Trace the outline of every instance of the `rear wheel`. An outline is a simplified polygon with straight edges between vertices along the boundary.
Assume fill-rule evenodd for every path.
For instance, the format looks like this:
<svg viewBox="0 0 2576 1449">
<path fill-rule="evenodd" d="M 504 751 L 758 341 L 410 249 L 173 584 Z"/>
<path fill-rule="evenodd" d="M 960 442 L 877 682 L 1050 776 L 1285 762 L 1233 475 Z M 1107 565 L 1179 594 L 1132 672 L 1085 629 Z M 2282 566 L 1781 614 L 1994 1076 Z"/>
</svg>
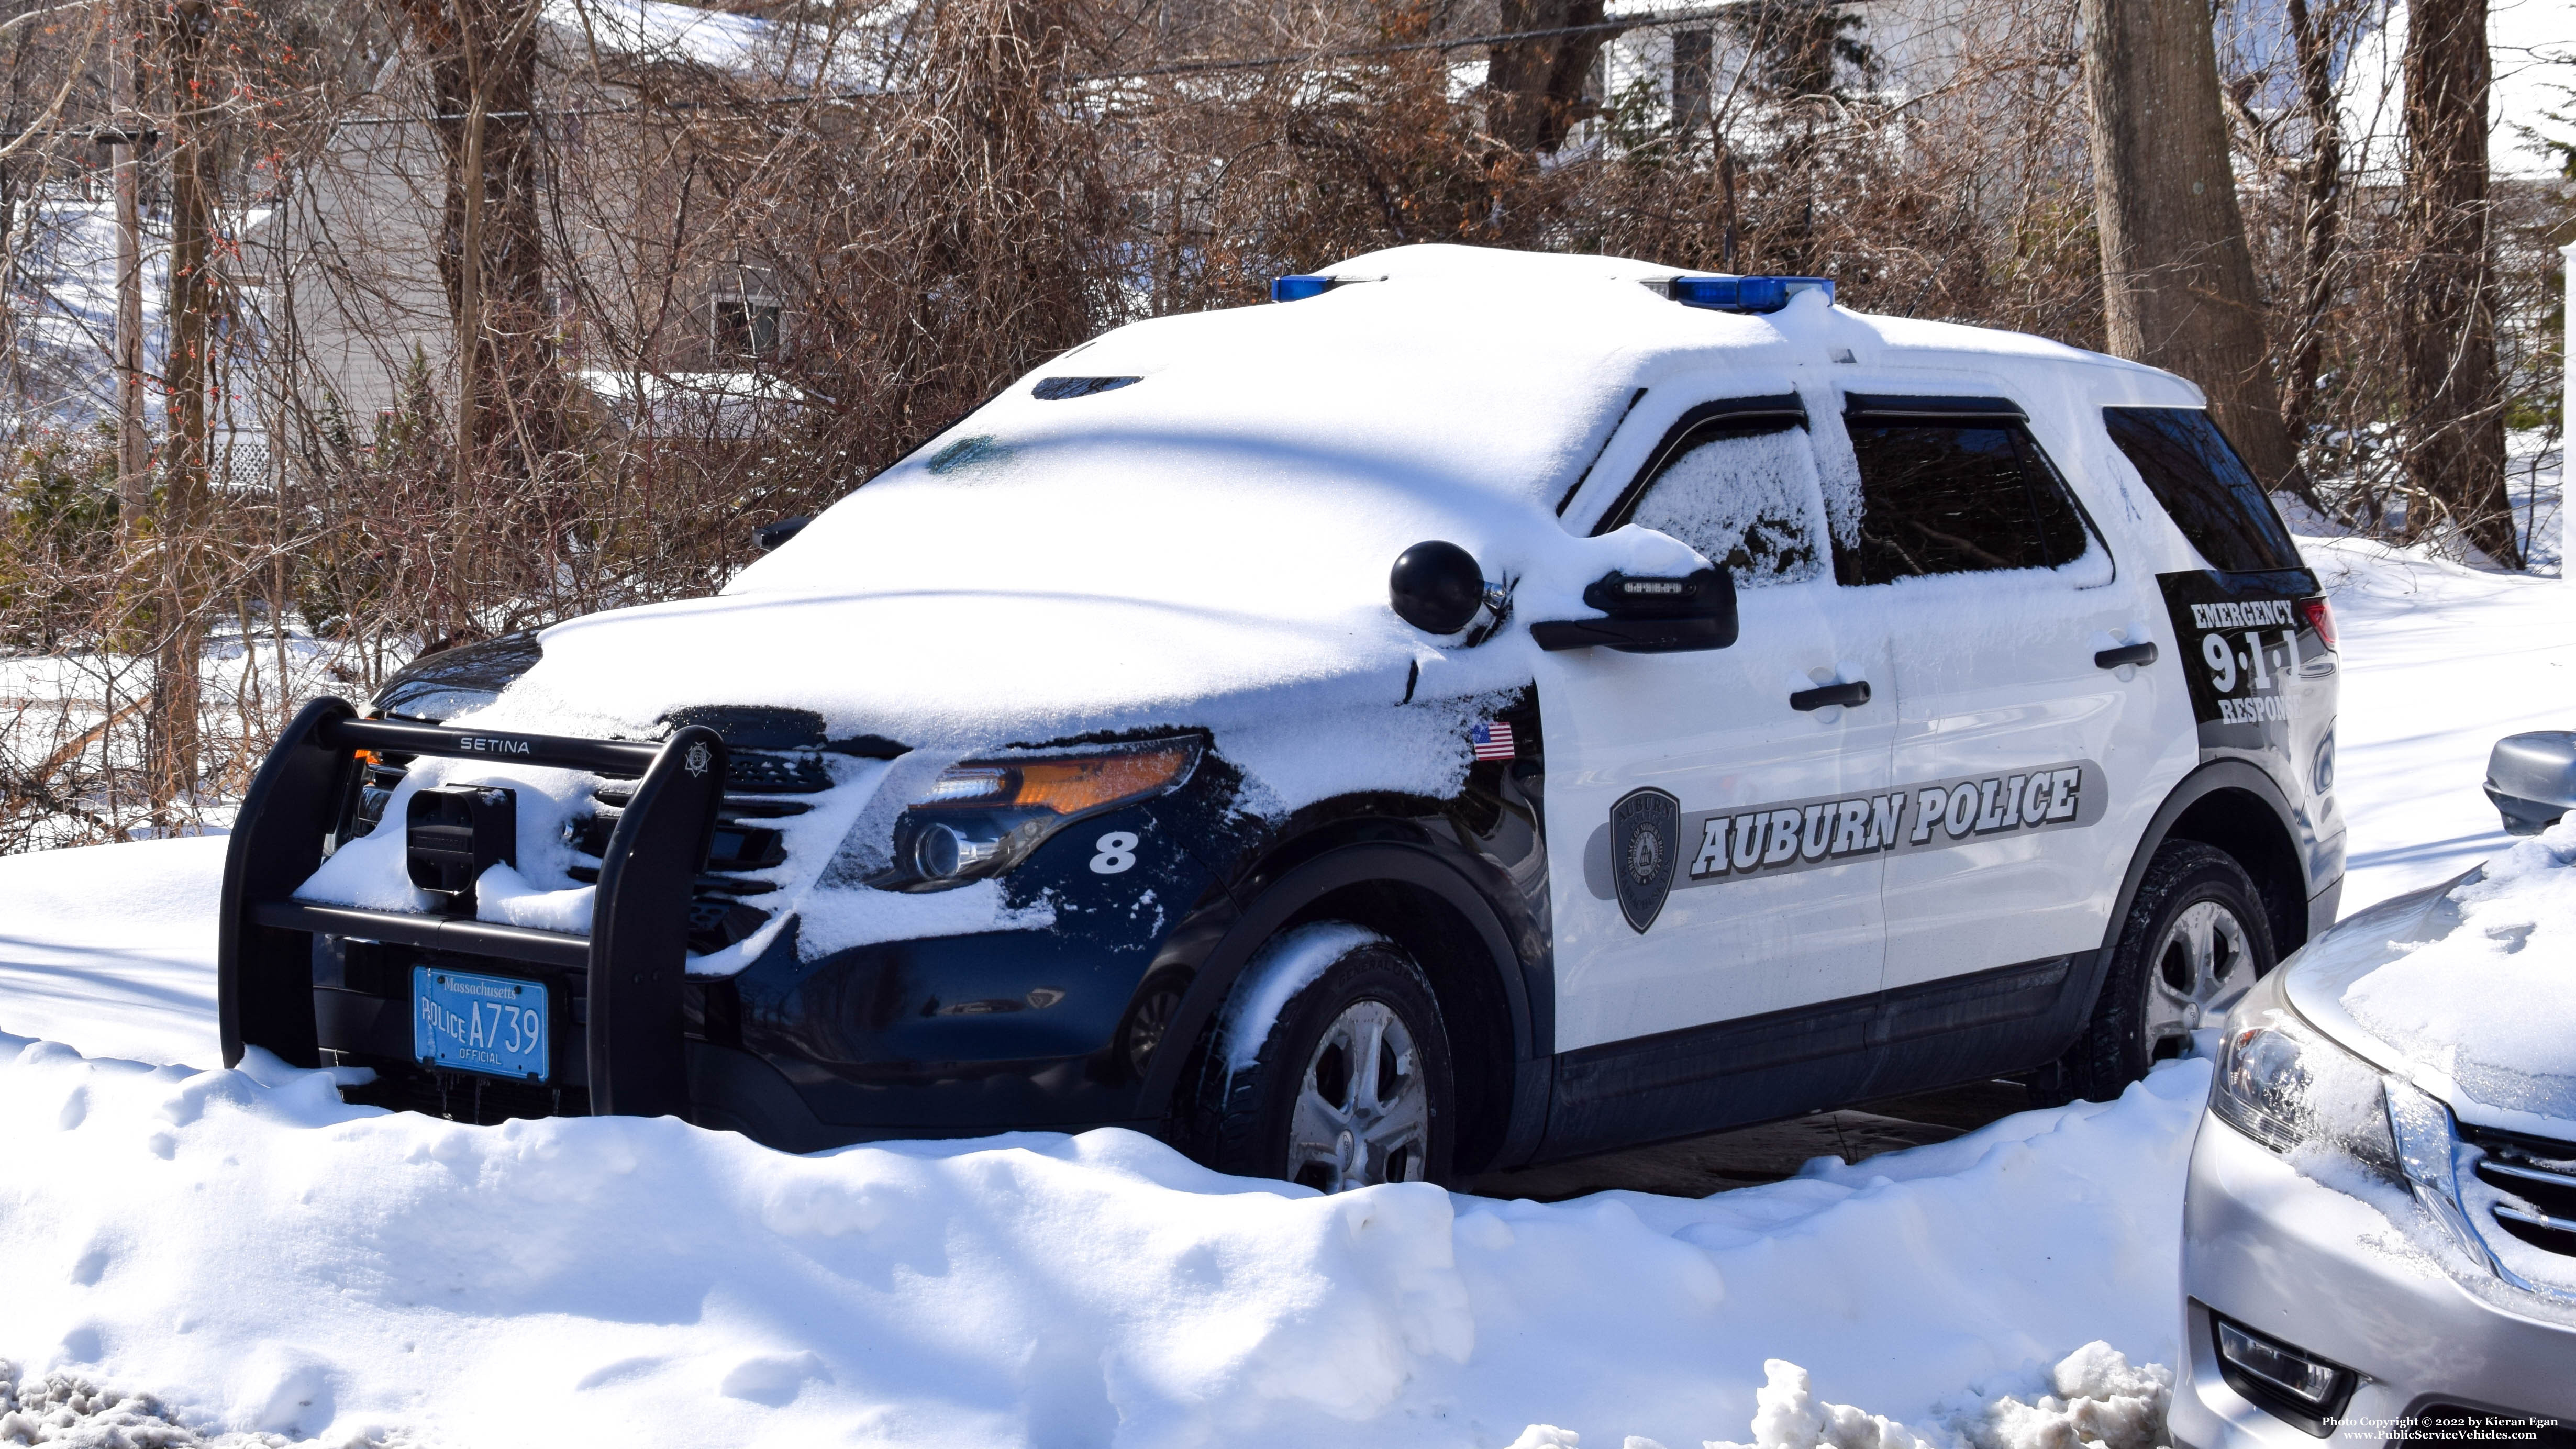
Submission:
<svg viewBox="0 0 2576 1449">
<path fill-rule="evenodd" d="M 2218 1024 L 2238 997 L 2275 964 L 2274 947 L 2257 887 L 2237 859 L 2212 846 L 2194 841 L 2169 841 L 2152 858 L 2123 926 L 2087 1031 L 2054 1067 L 2055 1084 L 2034 1083 L 2034 1096 L 2048 1101 L 2111 1100 L 2155 1063 L 2187 1052 L 2193 1030 Z"/>
<path fill-rule="evenodd" d="M 1323 927 L 1341 938 L 1291 932 L 1273 945 L 1256 971 L 1303 975 L 1317 963 L 1293 958 L 1298 950 L 1331 952 L 1330 962 L 1281 1004 L 1267 1022 L 1236 1019 L 1210 1056 L 1202 1089 L 1211 1131 L 1210 1165 L 1234 1173 L 1288 1179 L 1329 1193 L 1389 1181 L 1445 1180 L 1451 1151 L 1454 1090 L 1448 1043 L 1434 995 L 1418 966 L 1391 941 L 1360 937 L 1351 927 Z M 1259 976 L 1247 976 L 1246 994 L 1259 1010 Z"/>
</svg>

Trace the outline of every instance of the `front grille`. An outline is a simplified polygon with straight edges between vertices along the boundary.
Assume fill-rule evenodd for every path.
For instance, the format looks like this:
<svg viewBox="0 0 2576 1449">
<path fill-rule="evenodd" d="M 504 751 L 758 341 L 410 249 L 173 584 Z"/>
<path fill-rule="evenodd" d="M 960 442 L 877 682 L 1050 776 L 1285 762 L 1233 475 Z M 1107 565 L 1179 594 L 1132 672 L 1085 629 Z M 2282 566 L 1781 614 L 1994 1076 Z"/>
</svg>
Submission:
<svg viewBox="0 0 2576 1449">
<path fill-rule="evenodd" d="M 2489 1209 L 2497 1226 L 2518 1240 L 2553 1254 L 2576 1257 L 2576 1144 L 2470 1128 L 2463 1133 L 2483 1152 L 2475 1168 L 2478 1178 L 2501 1196 Z"/>
<path fill-rule="evenodd" d="M 759 751 L 736 749 L 729 754 L 726 791 L 711 841 L 707 866 L 694 883 L 688 943 L 692 953 L 707 954 L 746 940 L 770 920 L 771 912 L 745 899 L 775 892 L 776 885 L 757 876 L 787 863 L 783 833 L 771 823 L 808 812 L 813 806 L 806 800 L 772 797 L 819 793 L 834 783 L 819 752 Z M 571 845 L 592 862 L 570 867 L 572 878 L 589 884 L 598 881 L 598 865 L 626 805 L 633 799 L 634 781 L 602 783 L 594 792 L 596 810 L 573 826 Z"/>
</svg>

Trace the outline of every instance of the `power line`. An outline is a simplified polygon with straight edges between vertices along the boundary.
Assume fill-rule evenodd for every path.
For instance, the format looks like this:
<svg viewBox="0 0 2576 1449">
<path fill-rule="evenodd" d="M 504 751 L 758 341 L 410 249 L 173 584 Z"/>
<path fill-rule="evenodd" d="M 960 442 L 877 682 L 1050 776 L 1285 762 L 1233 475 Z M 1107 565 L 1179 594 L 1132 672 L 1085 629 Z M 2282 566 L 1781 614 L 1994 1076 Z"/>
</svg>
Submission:
<svg viewBox="0 0 2576 1449">
<path fill-rule="evenodd" d="M 1717 0 L 1688 9 L 1651 12 L 1586 24 L 1336 48 L 1254 58 L 1183 61 L 1133 69 L 1070 75 L 1067 82 L 1081 85 L 1185 75 L 1282 68 L 1331 61 L 1461 49 L 1523 41 L 1686 25 L 1710 20 L 1764 0 Z M 523 109 L 483 112 L 485 120 L 569 118 L 708 109 L 743 109 L 840 104 L 902 96 L 913 92 L 870 88 L 775 97 L 633 103 L 610 106 Z M 469 112 L 408 116 L 355 117 L 334 123 L 340 127 L 459 123 L 471 120 Z"/>
</svg>

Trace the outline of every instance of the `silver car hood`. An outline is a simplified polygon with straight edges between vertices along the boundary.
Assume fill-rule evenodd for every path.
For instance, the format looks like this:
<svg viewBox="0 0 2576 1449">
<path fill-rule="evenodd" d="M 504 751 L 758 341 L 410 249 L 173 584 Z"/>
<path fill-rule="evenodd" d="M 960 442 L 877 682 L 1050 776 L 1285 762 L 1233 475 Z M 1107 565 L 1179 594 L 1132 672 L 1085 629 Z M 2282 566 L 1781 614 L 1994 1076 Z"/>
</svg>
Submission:
<svg viewBox="0 0 2576 1449">
<path fill-rule="evenodd" d="M 2576 935 L 2557 920 L 2576 912 L 2576 875 L 2559 860 L 2555 831 L 2446 883 L 2393 898 L 2347 918 L 2316 938 L 2285 964 L 2284 991 L 2301 1016 L 2357 1054 L 2444 1101 L 2466 1123 L 2559 1140 L 2576 1139 L 2576 1033 L 2558 1028 L 2576 1015 Z"/>
</svg>

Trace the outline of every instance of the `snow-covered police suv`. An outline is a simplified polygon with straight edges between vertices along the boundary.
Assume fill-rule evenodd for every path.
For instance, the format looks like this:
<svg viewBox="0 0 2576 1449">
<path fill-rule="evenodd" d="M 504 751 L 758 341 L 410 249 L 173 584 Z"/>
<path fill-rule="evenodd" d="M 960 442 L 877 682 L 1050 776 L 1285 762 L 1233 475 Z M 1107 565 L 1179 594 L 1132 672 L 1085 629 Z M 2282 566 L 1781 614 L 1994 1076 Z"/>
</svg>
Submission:
<svg viewBox="0 0 2576 1449">
<path fill-rule="evenodd" d="M 1463 1174 L 1733 1126 L 1901 1091 L 2020 1072 L 2054 1096 L 2111 1094 L 2333 914 L 2344 832 L 2331 795 L 2337 659 L 2331 615 L 2278 516 L 2182 379 L 2033 337 L 1844 311 L 1823 279 L 1709 276 L 1631 260 L 1407 246 L 1278 283 L 1275 304 L 1130 324 L 1060 356 L 805 525 L 712 598 L 622 610 L 420 660 L 362 711 L 332 699 L 308 708 L 259 772 L 230 847 L 221 954 L 225 1051 L 373 1069 L 353 1097 L 475 1120 L 558 1112 L 672 1113 L 799 1151 L 863 1139 L 1120 1125 L 1162 1135 L 1219 1167 L 1332 1187 Z"/>
</svg>

